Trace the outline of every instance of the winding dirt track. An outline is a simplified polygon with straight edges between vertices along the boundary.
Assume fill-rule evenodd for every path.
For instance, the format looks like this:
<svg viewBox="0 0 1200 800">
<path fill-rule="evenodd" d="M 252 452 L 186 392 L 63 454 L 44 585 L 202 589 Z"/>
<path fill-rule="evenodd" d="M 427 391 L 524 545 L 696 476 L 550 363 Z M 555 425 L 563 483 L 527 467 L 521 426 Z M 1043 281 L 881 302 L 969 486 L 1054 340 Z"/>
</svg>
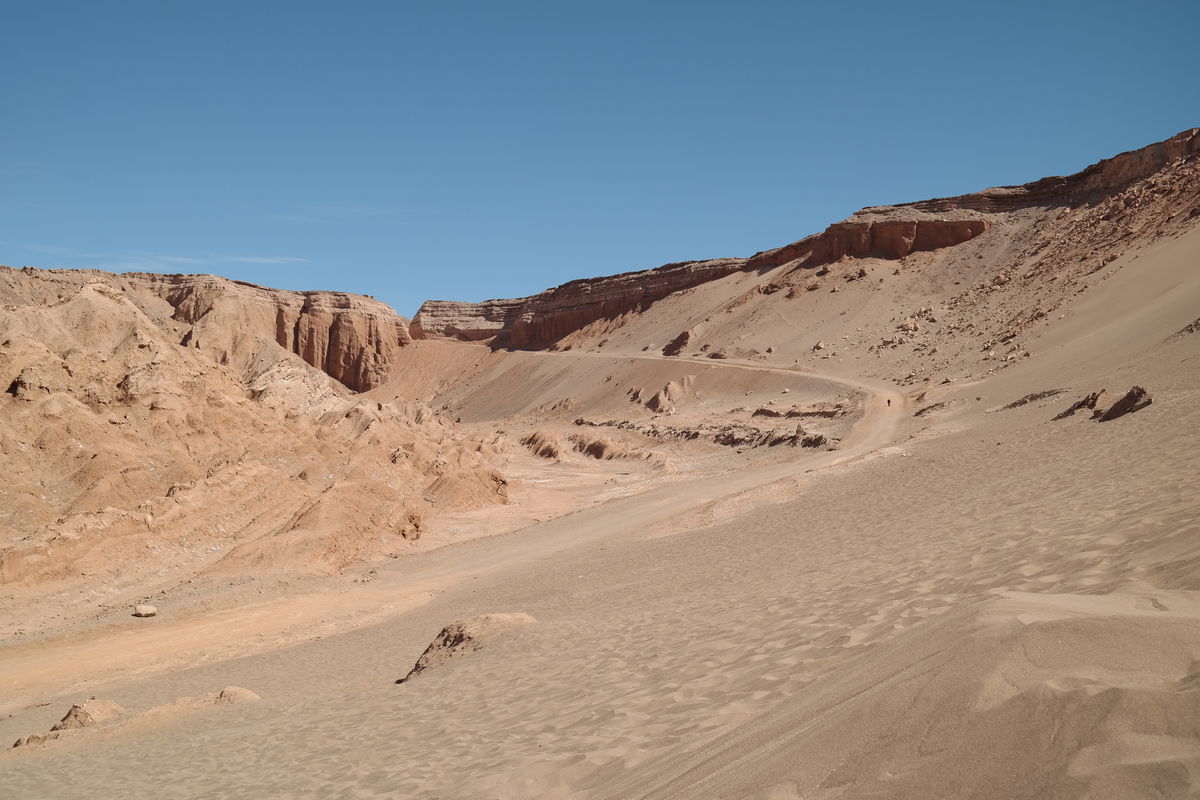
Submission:
<svg viewBox="0 0 1200 800">
<path fill-rule="evenodd" d="M 295 644 L 401 615 L 472 579 L 605 538 L 612 539 L 642 535 L 646 529 L 733 496 L 802 474 L 848 463 L 894 443 L 907 406 L 903 393 L 881 384 L 747 362 L 694 360 L 707 367 L 781 373 L 826 381 L 866 393 L 864 413 L 837 451 L 806 452 L 803 459 L 748 468 L 734 473 L 674 479 L 643 492 L 610 500 L 504 535 L 473 540 L 406 557 L 393 565 L 379 568 L 375 581 L 307 595 L 278 597 L 225 610 L 201 612 L 154 620 L 152 634 L 143 621 L 126 621 L 51 640 L 32 641 L 0 649 L 0 681 L 6 688 L 0 714 L 28 703 L 121 679 L 204 662 L 209 663 Z M 546 357 L 613 359 L 600 353 L 545 353 Z M 644 355 L 623 355 L 616 358 L 680 362 L 689 359 Z"/>
</svg>

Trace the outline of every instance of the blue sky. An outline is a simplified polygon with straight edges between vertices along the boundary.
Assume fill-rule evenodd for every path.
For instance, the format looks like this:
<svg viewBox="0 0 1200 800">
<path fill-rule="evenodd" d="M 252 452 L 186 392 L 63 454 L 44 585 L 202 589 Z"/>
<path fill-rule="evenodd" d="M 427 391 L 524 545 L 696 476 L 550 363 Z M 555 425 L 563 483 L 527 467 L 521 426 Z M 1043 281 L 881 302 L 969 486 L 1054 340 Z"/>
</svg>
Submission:
<svg viewBox="0 0 1200 800">
<path fill-rule="evenodd" d="M 1096 160 L 1200 125 L 1200 87 L 1196 63 L 1200 2 L 1138 2 L 638 2 L 171 2 L 8 2 L 1 5 L 4 33 L 0 65 L 0 264 L 219 274 L 282 288 L 338 289 L 376 295 L 409 316 L 427 298 L 473 300 L 529 294 L 563 281 L 694 258 L 743 255 L 796 240 L 867 205 L 912 201 L 1072 172 Z"/>
</svg>

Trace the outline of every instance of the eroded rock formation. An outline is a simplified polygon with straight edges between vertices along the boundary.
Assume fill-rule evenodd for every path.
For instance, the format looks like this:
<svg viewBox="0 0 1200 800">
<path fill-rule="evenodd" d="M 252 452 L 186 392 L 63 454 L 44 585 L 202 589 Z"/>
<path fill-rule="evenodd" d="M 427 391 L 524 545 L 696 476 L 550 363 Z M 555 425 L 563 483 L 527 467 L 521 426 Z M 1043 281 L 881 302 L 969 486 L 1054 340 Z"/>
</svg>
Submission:
<svg viewBox="0 0 1200 800">
<path fill-rule="evenodd" d="M 819 267 L 846 258 L 900 259 L 913 253 L 952 247 L 982 235 L 992 227 L 991 215 L 1024 207 L 1066 205 L 1103 198 L 1143 179 L 1173 161 L 1200 152 L 1200 129 L 1191 129 L 1159 143 L 1103 160 L 1072 176 L 1046 178 L 1020 186 L 998 187 L 973 194 L 886 207 L 869 207 L 813 236 L 746 258 L 732 258 L 669 264 L 659 268 L 567 283 L 530 297 L 474 303 L 427 301 L 413 320 L 412 333 L 415 338 L 436 337 L 490 341 L 499 347 L 532 348 L 546 346 L 599 319 L 615 319 L 675 292 L 743 270 L 769 270 L 793 262 L 797 268 Z"/>
<path fill-rule="evenodd" d="M 411 328 L 412 338 L 424 338 L 430 335 L 472 341 L 489 339 L 512 327 L 521 309 L 524 299 L 507 299 L 503 300 L 490 300 L 480 303 L 470 303 L 450 301 L 426 301 L 413 319 Z"/>
<path fill-rule="evenodd" d="M 397 684 L 404 683 L 429 669 L 440 666 L 452 660 L 480 650 L 489 640 L 515 628 L 535 622 L 534 618 L 527 613 L 506 613 L 486 614 L 466 620 L 457 621 L 445 627 L 423 652 L 415 664 L 405 677 L 397 680 Z"/>
<path fill-rule="evenodd" d="M 474 304 L 443 301 L 426 301 L 414 317 L 412 331 L 414 338 L 437 336 L 467 340 L 482 340 L 498 336 L 495 343 L 511 347 L 534 347 L 550 343 L 596 320 L 619 315 L 679 291 L 728 275 L 744 268 L 745 259 L 716 259 L 671 264 L 655 269 L 631 272 L 599 278 L 572 281 L 527 298 L 489 301 Z"/>
<path fill-rule="evenodd" d="M 747 260 L 746 269 L 769 269 L 794 261 L 802 261 L 804 266 L 815 267 L 837 261 L 844 257 L 875 257 L 898 259 L 917 251 L 933 250 L 960 244 L 986 231 L 992 223 L 985 219 L 942 220 L 892 219 L 877 221 L 862 221 L 857 214 L 850 219 L 830 226 L 822 233 L 774 250 L 759 253 Z"/>
<path fill-rule="evenodd" d="M 408 321 L 382 302 L 367 297 L 338 292 L 273 290 L 209 275 L 128 274 L 123 276 L 133 288 L 150 290 L 174 307 L 174 319 L 192 326 L 183 336 L 183 343 L 197 348 L 218 350 L 217 361 L 242 365 L 255 359 L 258 350 L 250 340 L 259 337 L 291 351 L 354 391 L 364 391 L 386 382 L 395 351 L 411 341 Z"/>
</svg>

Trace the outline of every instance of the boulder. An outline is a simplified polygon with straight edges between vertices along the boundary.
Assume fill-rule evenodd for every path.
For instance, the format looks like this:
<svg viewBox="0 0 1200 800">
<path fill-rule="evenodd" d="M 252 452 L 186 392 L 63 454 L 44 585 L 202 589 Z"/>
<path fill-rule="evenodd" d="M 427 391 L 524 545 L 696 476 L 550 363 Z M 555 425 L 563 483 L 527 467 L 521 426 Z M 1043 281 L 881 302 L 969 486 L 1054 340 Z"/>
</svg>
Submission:
<svg viewBox="0 0 1200 800">
<path fill-rule="evenodd" d="M 1135 385 L 1109 408 L 1098 416 L 1098 422 L 1111 421 L 1127 414 L 1135 412 L 1149 405 L 1153 402 L 1148 392 L 1142 387 Z"/>
<path fill-rule="evenodd" d="M 437 667 L 453 659 L 462 657 L 481 649 L 487 641 L 514 628 L 534 622 L 534 618 L 524 613 L 498 613 L 482 615 L 467 620 L 457 621 L 445 627 L 425 650 L 405 677 L 395 682 L 404 683 L 429 669 Z"/>
<path fill-rule="evenodd" d="M 154 605 L 146 604 L 139 604 L 134 607 L 133 617 L 145 618 L 157 616 L 157 610 Z"/>
<path fill-rule="evenodd" d="M 124 709 L 115 702 L 107 700 L 99 700 L 93 697 L 80 704 L 74 704 L 64 717 L 51 728 L 52 732 L 56 731 L 77 729 L 104 722 L 124 714 Z"/>
</svg>

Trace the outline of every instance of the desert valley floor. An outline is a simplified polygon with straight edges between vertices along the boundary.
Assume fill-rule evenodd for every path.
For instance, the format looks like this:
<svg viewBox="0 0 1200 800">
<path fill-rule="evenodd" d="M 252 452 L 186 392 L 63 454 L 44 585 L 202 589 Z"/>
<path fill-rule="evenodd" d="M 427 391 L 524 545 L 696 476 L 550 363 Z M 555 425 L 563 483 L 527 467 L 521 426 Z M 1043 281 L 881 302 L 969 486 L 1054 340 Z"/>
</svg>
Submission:
<svg viewBox="0 0 1200 800">
<path fill-rule="evenodd" d="M 0 269 L 0 464 L 0 744 L 0 796 L 7 798 L 209 797 L 708 798 L 1151 798 L 1200 796 L 1200 134 L 1194 130 L 1066 177 L 903 206 L 869 208 L 813 237 L 745 259 L 718 259 L 577 282 L 520 300 L 427 303 L 411 324 L 377 301 L 333 292 L 287 293 L 207 276 L 118 275 L 88 270 Z M 450 623 L 475 620 L 478 644 L 408 676 L 427 646 Z M 75 703 L 88 718 L 51 732 Z M 136 604 L 153 604 L 155 617 L 131 617 Z"/>
</svg>

